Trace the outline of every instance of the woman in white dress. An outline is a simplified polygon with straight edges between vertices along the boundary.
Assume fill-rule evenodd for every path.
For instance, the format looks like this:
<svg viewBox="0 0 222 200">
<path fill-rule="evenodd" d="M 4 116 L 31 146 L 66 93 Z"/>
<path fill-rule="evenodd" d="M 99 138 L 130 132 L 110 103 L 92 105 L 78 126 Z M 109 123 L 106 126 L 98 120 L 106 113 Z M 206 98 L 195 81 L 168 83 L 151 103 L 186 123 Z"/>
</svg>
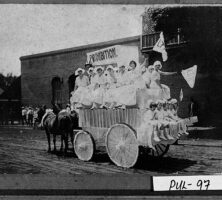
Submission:
<svg viewBox="0 0 222 200">
<path fill-rule="evenodd" d="M 79 75 L 78 76 L 75 81 L 75 85 L 74 90 L 75 91 L 71 92 L 72 97 L 71 95 L 70 101 L 71 105 L 75 108 L 78 107 L 82 107 L 85 102 L 85 96 L 88 92 L 88 88 L 87 87 L 89 84 L 89 80 L 87 76 L 85 75 L 84 74 L 85 70 L 80 68 L 78 68 L 75 73 L 75 75 Z"/>
<path fill-rule="evenodd" d="M 106 106 L 108 103 L 110 107 L 113 104 L 114 100 L 115 91 L 116 87 L 117 79 L 115 74 L 114 69 L 112 65 L 109 65 L 106 70 L 107 71 L 106 82 L 106 88 L 104 96 L 103 105 L 102 103 L 101 108 L 106 107 Z"/>
<path fill-rule="evenodd" d="M 160 61 L 155 61 L 153 65 L 154 66 L 154 70 L 151 75 L 151 80 L 150 87 L 152 95 L 154 100 L 163 99 L 169 99 L 170 97 L 170 89 L 169 87 L 165 85 L 160 83 L 160 75 L 173 75 L 178 73 L 176 72 L 163 72 L 159 70 L 163 67 L 162 66 Z"/>
<path fill-rule="evenodd" d="M 133 86 L 137 89 L 143 89 L 147 86 L 145 86 L 145 81 L 144 81 L 142 76 L 143 72 L 144 69 L 147 62 L 147 58 L 146 58 L 142 65 L 138 66 L 137 65 L 135 61 L 131 61 L 129 64 L 129 70 L 128 75 L 130 80 L 130 84 L 135 85 Z"/>
<path fill-rule="evenodd" d="M 90 84 L 92 84 L 94 78 L 96 74 L 96 73 L 93 67 L 90 67 L 87 72 L 88 74 Z"/>
<path fill-rule="evenodd" d="M 116 90 L 116 94 L 115 99 L 117 103 L 117 105 L 121 105 L 121 107 L 119 108 L 125 109 L 127 105 L 128 106 L 135 106 L 137 102 L 137 92 L 140 88 L 141 89 L 145 88 L 145 82 L 142 77 L 142 70 L 145 65 L 147 61 L 147 59 L 146 58 L 144 62 L 142 65 L 138 66 L 137 66 L 135 61 L 131 61 L 129 65 L 130 65 L 129 68 L 130 71 L 127 72 L 125 68 L 125 66 L 120 66 L 119 72 L 117 80 L 117 86 L 119 86 Z"/>
<path fill-rule="evenodd" d="M 103 103 L 103 101 L 106 85 L 106 77 L 105 77 L 103 68 L 99 66 L 95 68 L 97 74 L 95 76 L 93 80 L 93 87 L 91 93 L 92 96 L 92 100 L 93 104 L 91 109 L 97 108 L 100 104 L 100 107 Z"/>
<path fill-rule="evenodd" d="M 145 72 L 145 74 L 144 72 L 142 76 L 143 78 L 143 79 L 145 82 L 147 88 L 150 88 L 151 79 L 151 75 L 154 70 L 154 66 L 152 65 L 148 66 L 148 67 Z"/>
</svg>

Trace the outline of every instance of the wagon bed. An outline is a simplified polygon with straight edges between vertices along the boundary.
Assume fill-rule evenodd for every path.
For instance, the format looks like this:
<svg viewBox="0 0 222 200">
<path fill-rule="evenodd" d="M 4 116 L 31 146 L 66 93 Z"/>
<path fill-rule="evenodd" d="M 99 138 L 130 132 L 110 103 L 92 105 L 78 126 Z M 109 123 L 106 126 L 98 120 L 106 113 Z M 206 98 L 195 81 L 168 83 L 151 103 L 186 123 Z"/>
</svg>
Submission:
<svg viewBox="0 0 222 200">
<path fill-rule="evenodd" d="M 152 156 L 163 156 L 167 152 L 169 148 L 169 144 L 173 143 L 177 140 L 166 141 L 162 141 L 154 145 L 155 149 L 149 148 L 147 144 L 147 138 L 143 139 L 141 136 L 139 140 L 139 128 L 142 122 L 144 110 L 136 108 L 128 108 L 126 109 L 80 109 L 79 114 L 79 126 L 83 129 L 75 135 L 74 146 L 76 154 L 81 160 L 87 161 L 91 159 L 96 151 L 100 151 L 107 152 L 110 158 L 116 165 L 124 167 L 130 167 L 134 166 L 137 160 L 140 148 L 139 146 L 145 147 L 146 153 Z"/>
</svg>

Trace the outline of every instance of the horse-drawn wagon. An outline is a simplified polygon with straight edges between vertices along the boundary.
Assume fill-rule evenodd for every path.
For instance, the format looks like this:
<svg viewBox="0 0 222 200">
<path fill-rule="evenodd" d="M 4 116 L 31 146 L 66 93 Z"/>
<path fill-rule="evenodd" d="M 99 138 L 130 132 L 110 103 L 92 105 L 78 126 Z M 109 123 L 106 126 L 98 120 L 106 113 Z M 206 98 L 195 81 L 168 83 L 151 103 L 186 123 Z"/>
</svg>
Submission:
<svg viewBox="0 0 222 200">
<path fill-rule="evenodd" d="M 174 137 L 174 139 L 162 140 L 154 145 L 154 148 L 150 148 L 148 144 L 147 138 L 141 137 L 139 129 L 142 121 L 143 115 L 143 110 L 136 108 L 129 108 L 125 109 L 93 109 L 95 110 L 87 109 L 81 109 L 79 113 L 79 127 L 83 128 L 75 135 L 74 146 L 75 152 L 79 159 L 84 161 L 88 161 L 92 158 L 94 153 L 99 150 L 107 153 L 110 159 L 118 166 L 124 167 L 128 168 L 134 166 L 138 158 L 140 151 L 141 147 L 145 148 L 147 153 L 152 156 L 161 157 L 168 151 L 170 144 L 174 144 L 178 137 Z"/>
</svg>

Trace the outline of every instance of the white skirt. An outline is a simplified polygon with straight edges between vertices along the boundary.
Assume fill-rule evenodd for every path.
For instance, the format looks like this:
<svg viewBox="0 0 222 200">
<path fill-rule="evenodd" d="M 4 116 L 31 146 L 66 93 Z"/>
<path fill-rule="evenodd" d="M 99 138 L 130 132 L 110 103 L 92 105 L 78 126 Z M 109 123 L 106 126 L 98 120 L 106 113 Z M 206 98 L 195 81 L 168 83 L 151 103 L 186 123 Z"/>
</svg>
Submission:
<svg viewBox="0 0 222 200">
<path fill-rule="evenodd" d="M 71 93 L 72 95 L 70 99 L 70 103 L 72 104 L 79 103 L 86 105 L 91 105 L 92 103 L 91 97 L 91 93 L 88 87 L 78 87 L 76 91 Z"/>
<path fill-rule="evenodd" d="M 103 104 L 105 92 L 105 89 L 101 87 L 100 87 L 96 89 L 91 91 L 92 102 L 95 103 L 99 104 Z"/>
<path fill-rule="evenodd" d="M 114 101 L 118 104 L 129 106 L 137 105 L 136 104 L 136 89 L 135 85 L 124 85 L 126 86 L 122 86 L 117 88 L 112 91 L 112 97 Z"/>
<path fill-rule="evenodd" d="M 161 87 L 154 82 L 151 82 L 150 86 L 149 93 L 152 97 L 152 98 L 154 101 L 158 100 L 162 99 L 160 100 L 166 99 L 170 99 L 170 88 L 167 86 L 163 84 L 161 84 Z"/>
</svg>

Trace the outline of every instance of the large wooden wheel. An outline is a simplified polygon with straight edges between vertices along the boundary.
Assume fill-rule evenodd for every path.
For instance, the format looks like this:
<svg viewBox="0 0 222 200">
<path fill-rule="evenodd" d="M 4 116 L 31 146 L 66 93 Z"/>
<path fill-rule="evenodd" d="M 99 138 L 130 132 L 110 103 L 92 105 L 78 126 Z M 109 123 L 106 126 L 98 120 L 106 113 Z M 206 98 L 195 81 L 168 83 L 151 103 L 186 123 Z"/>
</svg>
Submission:
<svg viewBox="0 0 222 200">
<path fill-rule="evenodd" d="M 75 136 L 74 141 L 74 149 L 76 154 L 79 159 L 84 161 L 88 161 L 93 157 L 94 151 L 94 142 L 92 136 L 88 133 L 83 131 L 79 131 Z"/>
<path fill-rule="evenodd" d="M 155 150 L 154 149 L 150 149 L 150 152 L 149 150 L 148 155 L 155 157 L 161 157 L 165 154 L 166 154 L 169 149 L 169 146 L 171 145 L 167 144 L 159 143 L 161 144 L 157 144 L 154 146 Z"/>
<path fill-rule="evenodd" d="M 139 151 L 138 147 L 138 143 L 135 135 L 135 131 L 127 125 L 123 124 L 116 124 L 111 127 L 108 131 L 106 137 L 106 149 L 109 156 L 112 161 L 118 166 L 129 168 L 135 165 L 135 164 L 137 160 Z"/>
</svg>

